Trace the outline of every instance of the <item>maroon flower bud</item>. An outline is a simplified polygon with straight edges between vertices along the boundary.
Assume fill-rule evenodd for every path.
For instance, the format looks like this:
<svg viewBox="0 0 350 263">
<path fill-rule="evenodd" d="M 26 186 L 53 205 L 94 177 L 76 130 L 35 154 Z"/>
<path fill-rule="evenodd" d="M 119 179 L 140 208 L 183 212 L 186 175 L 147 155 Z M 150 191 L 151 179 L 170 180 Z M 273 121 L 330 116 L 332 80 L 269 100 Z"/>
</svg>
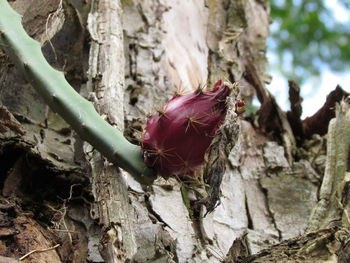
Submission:
<svg viewBox="0 0 350 263">
<path fill-rule="evenodd" d="M 174 96 L 164 105 L 163 109 L 148 118 L 146 127 L 142 135 L 142 149 L 144 153 L 144 160 L 147 165 L 154 168 L 162 176 L 167 178 L 173 175 L 177 175 L 190 174 L 204 162 L 204 158 L 206 151 L 210 145 L 216 132 L 224 120 L 227 109 L 226 100 L 232 90 L 220 80 L 215 85 L 212 90 L 206 92 L 202 90 L 200 92 L 196 91 L 192 93 L 183 95 L 178 94 Z"/>
</svg>

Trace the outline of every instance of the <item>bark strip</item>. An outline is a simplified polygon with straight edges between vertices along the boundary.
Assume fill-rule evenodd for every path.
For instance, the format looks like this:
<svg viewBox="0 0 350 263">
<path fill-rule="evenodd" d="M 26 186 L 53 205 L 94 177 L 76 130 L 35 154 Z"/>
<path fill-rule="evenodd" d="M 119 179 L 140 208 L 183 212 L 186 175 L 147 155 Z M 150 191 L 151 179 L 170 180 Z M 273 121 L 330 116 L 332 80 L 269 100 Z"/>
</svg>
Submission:
<svg viewBox="0 0 350 263">
<path fill-rule="evenodd" d="M 348 196 L 349 172 L 347 171 L 350 145 L 350 111 L 349 96 L 347 102 L 343 101 L 337 106 L 336 113 L 336 117 L 330 121 L 328 131 L 327 156 L 325 172 L 320 192 L 320 200 L 314 210 L 309 222 L 309 230 L 316 230 L 329 224 L 336 221 L 342 221 L 345 226 L 350 227 L 348 212 L 349 206 Z"/>
<path fill-rule="evenodd" d="M 88 90 L 98 112 L 106 117 L 113 125 L 123 132 L 124 126 L 123 98 L 124 96 L 124 68 L 125 66 L 123 44 L 123 32 L 121 24 L 122 18 L 122 11 L 120 1 L 105 0 L 93 0 L 91 4 L 91 9 L 88 19 L 88 27 L 91 37 L 91 42 L 89 59 L 88 82 Z M 104 160 L 95 150 L 90 157 L 89 161 L 92 168 L 92 174 L 93 194 L 95 198 L 95 205 L 92 211 L 96 214 L 99 221 L 102 226 L 103 236 L 101 240 L 99 249 L 102 256 L 106 262 L 125 262 L 132 259 L 137 250 L 131 213 L 132 209 L 129 203 L 128 194 L 128 187 L 123 177 L 121 170 L 113 166 L 108 165 Z"/>
<path fill-rule="evenodd" d="M 306 118 L 303 123 L 305 127 L 305 136 L 310 137 L 314 134 L 318 134 L 322 135 L 326 134 L 328 129 L 328 125 L 331 119 L 335 117 L 335 106 L 337 102 L 339 102 L 349 94 L 346 92 L 338 85 L 333 91 L 329 93 L 324 104 L 315 114 L 311 116 Z"/>
</svg>

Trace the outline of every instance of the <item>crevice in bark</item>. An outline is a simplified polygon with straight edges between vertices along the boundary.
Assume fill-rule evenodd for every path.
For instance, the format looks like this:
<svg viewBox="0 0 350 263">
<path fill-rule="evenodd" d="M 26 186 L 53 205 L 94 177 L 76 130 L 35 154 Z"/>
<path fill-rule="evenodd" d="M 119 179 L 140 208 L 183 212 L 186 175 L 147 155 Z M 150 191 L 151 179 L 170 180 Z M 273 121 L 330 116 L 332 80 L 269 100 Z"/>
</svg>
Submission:
<svg viewBox="0 0 350 263">
<path fill-rule="evenodd" d="M 144 27 L 143 27 L 145 31 L 145 33 L 149 33 L 148 32 L 150 25 L 146 15 L 145 16 L 145 12 L 142 10 L 142 6 L 139 2 L 139 4 L 137 4 L 137 7 L 136 5 L 138 11 L 141 18 L 144 23 Z"/>
<path fill-rule="evenodd" d="M 22 256 L 28 252 L 37 249 L 47 248 L 57 244 L 61 244 L 58 248 L 46 253 L 35 253 L 27 258 L 33 262 L 73 262 L 73 257 L 78 261 L 78 257 L 74 251 L 85 242 L 82 231 L 79 234 L 75 231 L 69 232 L 76 227 L 70 225 L 68 229 L 66 224 L 68 212 L 73 205 L 82 205 L 82 200 L 91 200 L 88 187 L 89 183 L 86 177 L 81 174 L 60 171 L 38 155 L 30 153 L 30 148 L 22 148 L 18 146 L 9 144 L 2 148 L 2 154 L 7 156 L 0 156 L 0 161 L 7 161 L 7 171 L 4 179 L 1 183 L 0 210 L 0 234 L 1 238 L 0 243 L 0 254 L 12 257 Z M 73 243 L 66 243 L 69 235 L 72 239 Z M 83 251 L 80 251 L 80 257 L 84 257 Z"/>
<path fill-rule="evenodd" d="M 170 228 L 171 229 L 172 229 L 171 226 L 170 226 L 163 220 L 159 214 L 154 211 L 150 202 L 149 197 L 148 195 L 145 195 L 145 201 L 146 207 L 148 211 L 150 216 L 150 220 L 154 223 L 160 222 L 165 226 Z"/>
<path fill-rule="evenodd" d="M 37 156 L 29 154 L 24 154 L 23 157 L 23 173 L 21 180 L 21 188 L 24 194 L 30 196 L 32 200 L 54 200 L 67 198 L 70 194 L 70 185 L 81 185 L 75 188 L 76 192 L 75 194 L 84 195 L 84 191 L 87 199 L 89 198 L 86 191 L 89 183 L 88 179 L 81 174 L 75 173 L 66 173 L 55 170 L 52 170 L 48 164 Z"/>
<path fill-rule="evenodd" d="M 19 148 L 12 145 L 6 145 L 0 148 L 0 189 L 4 188 L 3 187 L 4 181 L 5 181 L 9 171 L 12 168 L 14 164 L 20 157 L 23 153 L 23 150 Z"/>
<path fill-rule="evenodd" d="M 251 216 L 251 214 L 249 208 L 247 196 L 245 196 L 245 209 L 247 217 L 248 223 L 247 228 L 250 229 L 254 229 L 253 222 Z"/>
<path fill-rule="evenodd" d="M 350 146 L 349 148 L 347 158 L 347 172 L 350 172 Z"/>
<path fill-rule="evenodd" d="M 278 240 L 281 240 L 282 238 L 282 234 L 281 230 L 277 227 L 277 224 L 274 217 L 274 213 L 271 211 L 270 206 L 268 200 L 268 190 L 263 187 L 260 180 L 258 180 L 258 185 L 264 195 L 264 198 L 265 206 L 269 215 L 269 217 L 273 226 L 278 233 Z"/>
</svg>

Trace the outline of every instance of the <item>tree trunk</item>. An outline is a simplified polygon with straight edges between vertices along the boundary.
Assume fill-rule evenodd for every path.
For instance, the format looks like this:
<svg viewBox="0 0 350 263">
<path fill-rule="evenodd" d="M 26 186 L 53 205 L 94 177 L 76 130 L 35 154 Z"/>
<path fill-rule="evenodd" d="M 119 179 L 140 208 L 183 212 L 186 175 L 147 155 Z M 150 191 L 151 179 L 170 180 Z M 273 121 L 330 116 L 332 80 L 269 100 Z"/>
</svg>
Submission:
<svg viewBox="0 0 350 263">
<path fill-rule="evenodd" d="M 64 72 L 67 79 L 78 92 L 92 102 L 101 116 L 118 129 L 132 142 L 137 143 L 148 114 L 160 108 L 176 91 L 191 92 L 201 85 L 212 86 L 219 78 L 239 83 L 240 91 L 239 97 L 249 104 L 256 95 L 261 103 L 258 121 L 253 113 L 241 117 L 237 126 L 237 137 L 231 137 L 231 144 L 236 144 L 229 155 L 221 185 L 220 204 L 213 212 L 206 215 L 205 205 L 195 210 L 195 203 L 207 195 L 203 181 L 187 183 L 176 178 L 164 179 L 158 178 L 151 187 L 142 185 L 125 172 L 111 164 L 89 144 L 82 141 L 68 125 L 44 103 L 5 54 L 0 51 L 0 238 L 0 262 L 15 262 L 21 258 L 22 262 L 253 262 L 348 262 L 349 240 L 348 194 L 350 138 L 348 132 L 350 124 L 349 103 L 344 101 L 337 106 L 337 117 L 331 121 L 328 136 L 315 135 L 308 139 L 296 137 L 296 125 L 280 108 L 264 86 L 271 79 L 266 73 L 266 40 L 270 21 L 268 4 L 260 0 L 178 0 L 133 0 L 123 1 L 101 0 L 41 1 L 17 0 L 9 2 L 23 17 L 23 24 L 29 35 L 40 42 L 47 60 L 56 68 Z"/>
</svg>

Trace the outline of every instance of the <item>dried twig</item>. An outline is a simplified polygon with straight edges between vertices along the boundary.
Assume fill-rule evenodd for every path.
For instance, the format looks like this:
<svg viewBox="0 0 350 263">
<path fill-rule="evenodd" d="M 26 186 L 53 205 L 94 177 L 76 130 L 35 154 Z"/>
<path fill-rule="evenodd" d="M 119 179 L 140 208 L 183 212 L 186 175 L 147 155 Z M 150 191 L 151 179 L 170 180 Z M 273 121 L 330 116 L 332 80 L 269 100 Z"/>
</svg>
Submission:
<svg viewBox="0 0 350 263">
<path fill-rule="evenodd" d="M 21 261 L 23 260 L 32 254 L 35 253 L 40 252 L 38 253 L 49 251 L 54 249 L 60 246 L 60 244 L 55 244 L 57 245 L 44 249 L 36 249 L 29 252 L 23 256 L 18 259 Z"/>
</svg>

